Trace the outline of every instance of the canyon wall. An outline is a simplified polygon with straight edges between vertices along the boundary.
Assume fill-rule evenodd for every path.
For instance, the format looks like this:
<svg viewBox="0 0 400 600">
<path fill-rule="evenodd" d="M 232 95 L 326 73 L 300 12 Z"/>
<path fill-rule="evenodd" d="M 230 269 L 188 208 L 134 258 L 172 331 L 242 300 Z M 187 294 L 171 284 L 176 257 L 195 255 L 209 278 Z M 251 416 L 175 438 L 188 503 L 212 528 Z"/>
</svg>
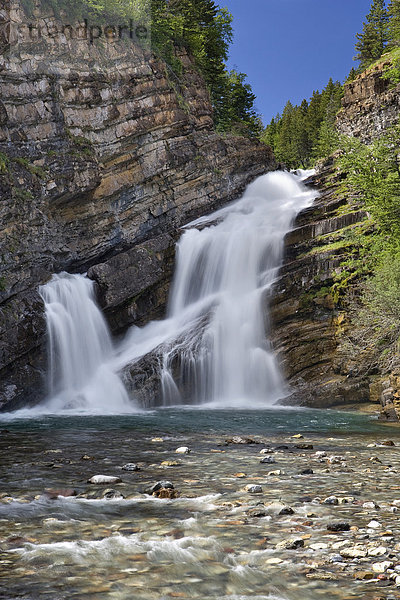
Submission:
<svg viewBox="0 0 400 600">
<path fill-rule="evenodd" d="M 123 332 L 127 327 L 161 315 L 164 310 L 174 255 L 174 246 L 180 227 L 185 223 L 238 197 L 248 183 L 258 176 L 277 167 L 269 147 L 245 138 L 215 133 L 207 88 L 189 56 L 182 51 L 179 56 L 183 72 L 179 81 L 172 77 L 165 64 L 147 49 L 134 44 L 108 50 L 106 68 L 102 64 L 104 48 L 88 50 L 86 42 L 75 43 L 66 38 L 62 54 L 48 44 L 26 46 L 10 52 L 6 27 L 0 27 L 0 87 L 0 389 L 0 406 L 3 410 L 33 403 L 44 394 L 45 346 L 45 321 L 38 286 L 48 281 L 52 273 L 63 271 L 85 272 L 97 282 L 100 301 L 114 333 Z M 1 10 L 0 26 L 10 17 L 15 23 L 24 18 L 20 12 Z M 43 18 L 43 25 L 57 26 L 52 15 Z"/>
</svg>

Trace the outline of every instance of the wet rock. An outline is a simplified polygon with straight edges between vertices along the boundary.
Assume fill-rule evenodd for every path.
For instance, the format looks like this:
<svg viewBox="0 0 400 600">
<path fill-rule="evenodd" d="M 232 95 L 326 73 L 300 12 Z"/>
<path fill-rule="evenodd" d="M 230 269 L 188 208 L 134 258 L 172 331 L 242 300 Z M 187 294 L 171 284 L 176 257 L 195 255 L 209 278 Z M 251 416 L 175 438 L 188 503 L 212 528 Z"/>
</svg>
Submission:
<svg viewBox="0 0 400 600">
<path fill-rule="evenodd" d="M 293 550 L 298 549 L 304 547 L 304 540 L 301 538 L 291 538 L 293 539 L 285 540 L 280 542 L 276 545 L 276 549 L 284 549 Z"/>
<path fill-rule="evenodd" d="M 364 546 L 359 545 L 355 545 L 355 546 L 346 547 L 340 550 L 340 553 L 342 557 L 349 558 L 365 558 L 367 555 L 367 551 Z"/>
<path fill-rule="evenodd" d="M 289 506 L 281 502 L 273 502 L 269 504 L 268 504 L 266 508 L 267 508 L 269 514 L 275 514 L 281 516 L 286 515 L 290 515 L 294 514 L 294 510 Z"/>
<path fill-rule="evenodd" d="M 156 490 L 152 493 L 153 496 L 162 499 L 174 499 L 179 497 L 179 493 L 177 490 L 170 488 L 165 488 L 163 487 Z"/>
<path fill-rule="evenodd" d="M 305 437 L 301 434 L 296 434 L 290 437 L 293 437 L 291 438 L 298 439 L 302 439 Z"/>
<path fill-rule="evenodd" d="M 312 469 L 308 468 L 303 470 L 298 474 L 303 475 L 310 475 L 314 473 L 314 471 Z"/>
<path fill-rule="evenodd" d="M 377 576 L 375 574 L 369 571 L 359 571 L 355 573 L 354 574 L 354 578 L 358 580 L 368 580 L 373 579 Z"/>
<path fill-rule="evenodd" d="M 95 457 L 88 455 L 84 454 L 86 455 L 81 456 L 80 460 L 86 460 L 91 461 L 95 460 Z"/>
<path fill-rule="evenodd" d="M 373 520 L 368 523 L 367 527 L 373 529 L 378 529 L 382 527 L 382 524 L 375 520 Z"/>
<path fill-rule="evenodd" d="M 278 476 L 286 474 L 281 470 L 279 468 L 278 470 L 270 471 L 268 472 L 268 476 Z"/>
<path fill-rule="evenodd" d="M 368 556 L 382 556 L 388 552 L 387 548 L 383 546 L 379 546 L 377 547 L 368 549 Z"/>
<path fill-rule="evenodd" d="M 327 528 L 328 531 L 334 532 L 338 532 L 349 531 L 350 529 L 350 523 L 346 522 L 330 522 L 332 523 L 328 523 Z"/>
<path fill-rule="evenodd" d="M 377 443 L 381 446 L 386 446 L 391 447 L 395 446 L 395 443 L 391 440 L 382 440 L 384 441 L 380 441 Z"/>
<path fill-rule="evenodd" d="M 313 550 L 323 550 L 328 549 L 329 545 L 327 543 L 319 542 L 317 543 L 313 543 L 309 545 L 309 548 Z"/>
<path fill-rule="evenodd" d="M 289 448 L 289 446 L 285 445 L 279 445 L 275 447 L 275 450 L 288 450 Z"/>
<path fill-rule="evenodd" d="M 176 453 L 181 454 L 188 454 L 192 451 L 186 446 L 181 446 L 183 447 L 178 447 L 175 451 Z"/>
<path fill-rule="evenodd" d="M 327 460 L 328 464 L 339 464 L 345 460 L 343 456 L 335 455 L 334 456 L 330 456 Z"/>
<path fill-rule="evenodd" d="M 137 464 L 133 463 L 127 463 L 121 467 L 122 469 L 122 470 L 134 472 L 135 471 L 139 471 L 141 470 Z"/>
<path fill-rule="evenodd" d="M 261 485 L 253 484 L 249 484 L 244 488 L 246 492 L 254 494 L 258 493 L 262 493 L 263 490 L 262 489 Z"/>
<path fill-rule="evenodd" d="M 264 448 L 260 450 L 260 454 L 273 454 L 274 452 L 274 450 L 270 448 Z"/>
<path fill-rule="evenodd" d="M 174 489 L 174 485 L 170 481 L 166 480 L 161 480 L 156 483 L 151 487 L 146 489 L 145 492 L 146 493 L 151 495 L 161 489 Z"/>
<path fill-rule="evenodd" d="M 328 455 L 327 454 L 325 451 L 317 451 L 314 456 L 315 456 L 315 458 L 319 459 L 324 458 Z"/>
<path fill-rule="evenodd" d="M 250 517 L 261 518 L 267 516 L 268 513 L 266 509 L 263 505 L 261 505 L 250 509 L 246 511 L 246 514 Z"/>
<path fill-rule="evenodd" d="M 295 445 L 295 448 L 303 450 L 313 450 L 314 448 L 315 447 L 311 444 L 305 443 L 300 443 Z"/>
<path fill-rule="evenodd" d="M 376 503 L 372 501 L 367 501 L 362 504 L 362 508 L 367 509 L 375 510 L 379 510 L 380 508 L 380 506 Z"/>
<path fill-rule="evenodd" d="M 151 439 L 151 442 L 156 443 L 160 443 L 164 442 L 164 439 L 160 437 L 155 437 Z"/>
<path fill-rule="evenodd" d="M 67 488 L 63 489 L 53 489 L 45 490 L 44 495 L 46 497 L 49 499 L 56 499 L 60 496 L 65 497 L 72 497 L 77 496 L 77 491 L 74 489 L 70 488 Z"/>
<path fill-rule="evenodd" d="M 271 456 L 267 456 L 263 458 L 260 461 L 261 464 L 272 464 L 276 462 L 275 458 Z"/>
<path fill-rule="evenodd" d="M 340 563 L 344 562 L 344 558 L 339 554 L 334 554 L 330 556 L 329 561 L 332 563 Z"/>
<path fill-rule="evenodd" d="M 124 499 L 124 497 L 120 492 L 113 489 L 106 489 L 103 494 L 103 498 L 108 499 Z"/>
<path fill-rule="evenodd" d="M 227 438 L 224 443 L 231 444 L 257 444 L 261 443 L 253 438 L 238 436 L 234 436 L 231 438 Z"/>
<path fill-rule="evenodd" d="M 122 483 L 122 482 L 121 478 L 114 476 L 100 475 L 96 475 L 91 477 L 88 481 L 88 483 L 95 484 L 115 484 Z"/>
<path fill-rule="evenodd" d="M 373 564 L 372 566 L 372 570 L 376 573 L 382 574 L 386 572 L 388 569 L 393 567 L 394 563 L 390 561 L 381 561 L 383 562 L 378 562 Z"/>
<path fill-rule="evenodd" d="M 161 462 L 161 466 L 166 466 L 168 467 L 179 466 L 183 464 L 179 461 L 170 460 L 166 460 Z"/>
<path fill-rule="evenodd" d="M 338 505 L 339 503 L 338 499 L 337 497 L 332 495 L 326 498 L 322 501 L 322 504 L 333 505 Z"/>
</svg>

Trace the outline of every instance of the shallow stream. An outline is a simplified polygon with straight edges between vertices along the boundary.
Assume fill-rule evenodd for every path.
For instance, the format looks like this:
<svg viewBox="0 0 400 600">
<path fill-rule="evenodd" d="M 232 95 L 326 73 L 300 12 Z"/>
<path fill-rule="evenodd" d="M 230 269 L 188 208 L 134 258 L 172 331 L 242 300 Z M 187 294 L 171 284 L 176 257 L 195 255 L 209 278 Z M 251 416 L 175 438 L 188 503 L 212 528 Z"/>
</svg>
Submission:
<svg viewBox="0 0 400 600">
<path fill-rule="evenodd" d="M 157 600 L 169 598 L 251 600 L 263 599 L 304 600 L 362 598 L 366 600 L 400 598 L 395 578 L 400 568 L 400 526 L 397 509 L 400 504 L 400 429 L 381 425 L 367 415 L 343 412 L 302 410 L 231 411 L 178 408 L 111 417 L 45 417 L 2 420 L 0 427 L 1 482 L 0 515 L 0 598 L 46 599 L 114 599 Z M 174 499 L 156 498 L 143 491 L 162 479 L 171 482 L 180 496 Z M 122 483 L 107 485 L 87 484 L 88 479 L 98 474 L 121 477 Z M 339 523 L 351 529 L 335 532 L 327 528 Z M 141 470 L 129 471 L 121 469 L 127 463 L 135 463 Z M 245 491 L 248 485 L 261 485 L 261 493 Z M 177 447 L 189 446 L 189 454 L 176 454 Z M 72 488 L 78 495 L 69 497 L 57 494 L 68 494 Z M 269 455 L 271 463 L 259 463 Z M 390 439 L 395 445 L 380 445 Z"/>
</svg>

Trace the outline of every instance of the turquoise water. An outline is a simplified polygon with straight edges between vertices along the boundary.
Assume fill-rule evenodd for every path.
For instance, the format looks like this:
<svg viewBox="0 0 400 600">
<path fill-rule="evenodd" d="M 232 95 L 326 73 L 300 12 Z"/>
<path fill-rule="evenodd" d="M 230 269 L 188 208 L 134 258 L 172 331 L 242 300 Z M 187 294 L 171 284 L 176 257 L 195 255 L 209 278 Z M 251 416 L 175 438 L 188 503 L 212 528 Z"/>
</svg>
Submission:
<svg viewBox="0 0 400 600">
<path fill-rule="evenodd" d="M 12 431 L 25 430 L 37 431 L 46 430 L 106 431 L 131 429 L 140 432 L 155 432 L 194 433 L 207 432 L 233 434 L 257 434 L 294 432 L 323 433 L 372 433 L 382 431 L 382 426 L 377 417 L 355 412 L 346 412 L 330 410 L 296 409 L 241 410 L 210 410 L 179 407 L 180 408 L 160 409 L 136 414 L 96 416 L 81 415 L 65 416 L 52 415 L 36 417 L 16 418 L 11 415 L 0 415 L 0 425 Z M 390 428 L 397 432 L 395 427 Z"/>
<path fill-rule="evenodd" d="M 361 571 L 371 572 L 374 562 L 390 559 L 392 565 L 399 563 L 400 522 L 392 504 L 399 499 L 398 473 L 400 469 L 400 430 L 394 426 L 385 426 L 366 414 L 325 410 L 291 409 L 235 411 L 180 408 L 117 416 L 43 416 L 36 418 L 13 418 L 4 415 L 0 421 L 0 595 L 1 599 L 46 600 L 169 600 L 174 597 L 190 600 L 351 600 L 399 599 L 393 579 L 362 581 L 355 577 Z M 144 492 L 159 480 L 171 481 L 179 497 L 161 500 Z M 331 559 L 353 545 L 365 549 L 365 559 L 344 557 L 341 563 Z M 87 481 L 95 474 L 118 476 L 123 482 L 110 485 L 92 485 Z M 334 534 L 326 530 L 328 521 L 348 521 L 354 529 Z M 298 536 L 304 541 L 304 547 L 294 550 L 281 549 L 278 544 Z M 268 507 L 279 501 L 292 508 L 292 514 L 280 516 Z M 275 464 L 260 464 L 260 449 L 269 448 Z M 231 444 L 233 435 L 252 438 L 253 444 Z M 245 486 L 257 484 L 263 489 L 259 494 L 248 493 Z M 323 504 L 324 497 L 338 496 L 339 505 Z M 139 465 L 140 471 L 127 471 L 122 468 L 127 462 Z M 371 519 L 380 519 L 381 529 L 367 529 Z M 188 446 L 191 452 L 183 455 L 175 453 L 179 446 Z M 384 547 L 383 555 L 369 556 L 366 552 Z M 395 446 L 381 446 L 377 441 L 391 439 Z M 379 509 L 362 507 L 365 502 L 377 502 Z M 265 509 L 265 516 L 251 516 L 251 511 Z M 75 497 L 64 497 L 65 490 L 74 490 Z M 329 456 L 339 456 L 331 465 Z M 316 452 L 327 453 L 321 459 Z"/>
</svg>

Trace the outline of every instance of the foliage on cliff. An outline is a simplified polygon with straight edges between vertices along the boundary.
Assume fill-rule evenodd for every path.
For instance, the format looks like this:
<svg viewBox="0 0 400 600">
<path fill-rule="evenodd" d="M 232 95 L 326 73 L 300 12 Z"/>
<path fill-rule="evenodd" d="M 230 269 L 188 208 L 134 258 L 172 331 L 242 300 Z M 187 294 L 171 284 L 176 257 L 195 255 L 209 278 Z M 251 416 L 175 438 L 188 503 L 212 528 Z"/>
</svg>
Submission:
<svg viewBox="0 0 400 600">
<path fill-rule="evenodd" d="M 246 75 L 234 70 L 228 71 L 225 63 L 228 57 L 229 46 L 232 39 L 232 16 L 226 8 L 221 8 L 212 0 L 151 0 L 152 12 L 152 39 L 153 47 L 166 62 L 173 77 L 181 78 L 181 66 L 175 55 L 175 47 L 184 47 L 193 57 L 209 88 L 214 111 L 214 120 L 219 131 L 228 131 L 251 136 L 258 136 L 263 128 L 254 107 L 255 96 L 246 80 Z"/>
<path fill-rule="evenodd" d="M 286 105 L 282 114 L 275 116 L 265 130 L 262 139 L 273 148 L 276 158 L 290 168 L 295 168 L 301 166 L 305 168 L 313 164 L 317 159 L 327 155 L 337 147 L 338 137 L 334 128 L 335 117 L 340 105 L 343 92 L 341 84 L 330 79 L 327 85 L 321 92 L 315 90 L 309 102 L 305 98 L 299 106 L 293 104 L 289 101 Z"/>
</svg>

